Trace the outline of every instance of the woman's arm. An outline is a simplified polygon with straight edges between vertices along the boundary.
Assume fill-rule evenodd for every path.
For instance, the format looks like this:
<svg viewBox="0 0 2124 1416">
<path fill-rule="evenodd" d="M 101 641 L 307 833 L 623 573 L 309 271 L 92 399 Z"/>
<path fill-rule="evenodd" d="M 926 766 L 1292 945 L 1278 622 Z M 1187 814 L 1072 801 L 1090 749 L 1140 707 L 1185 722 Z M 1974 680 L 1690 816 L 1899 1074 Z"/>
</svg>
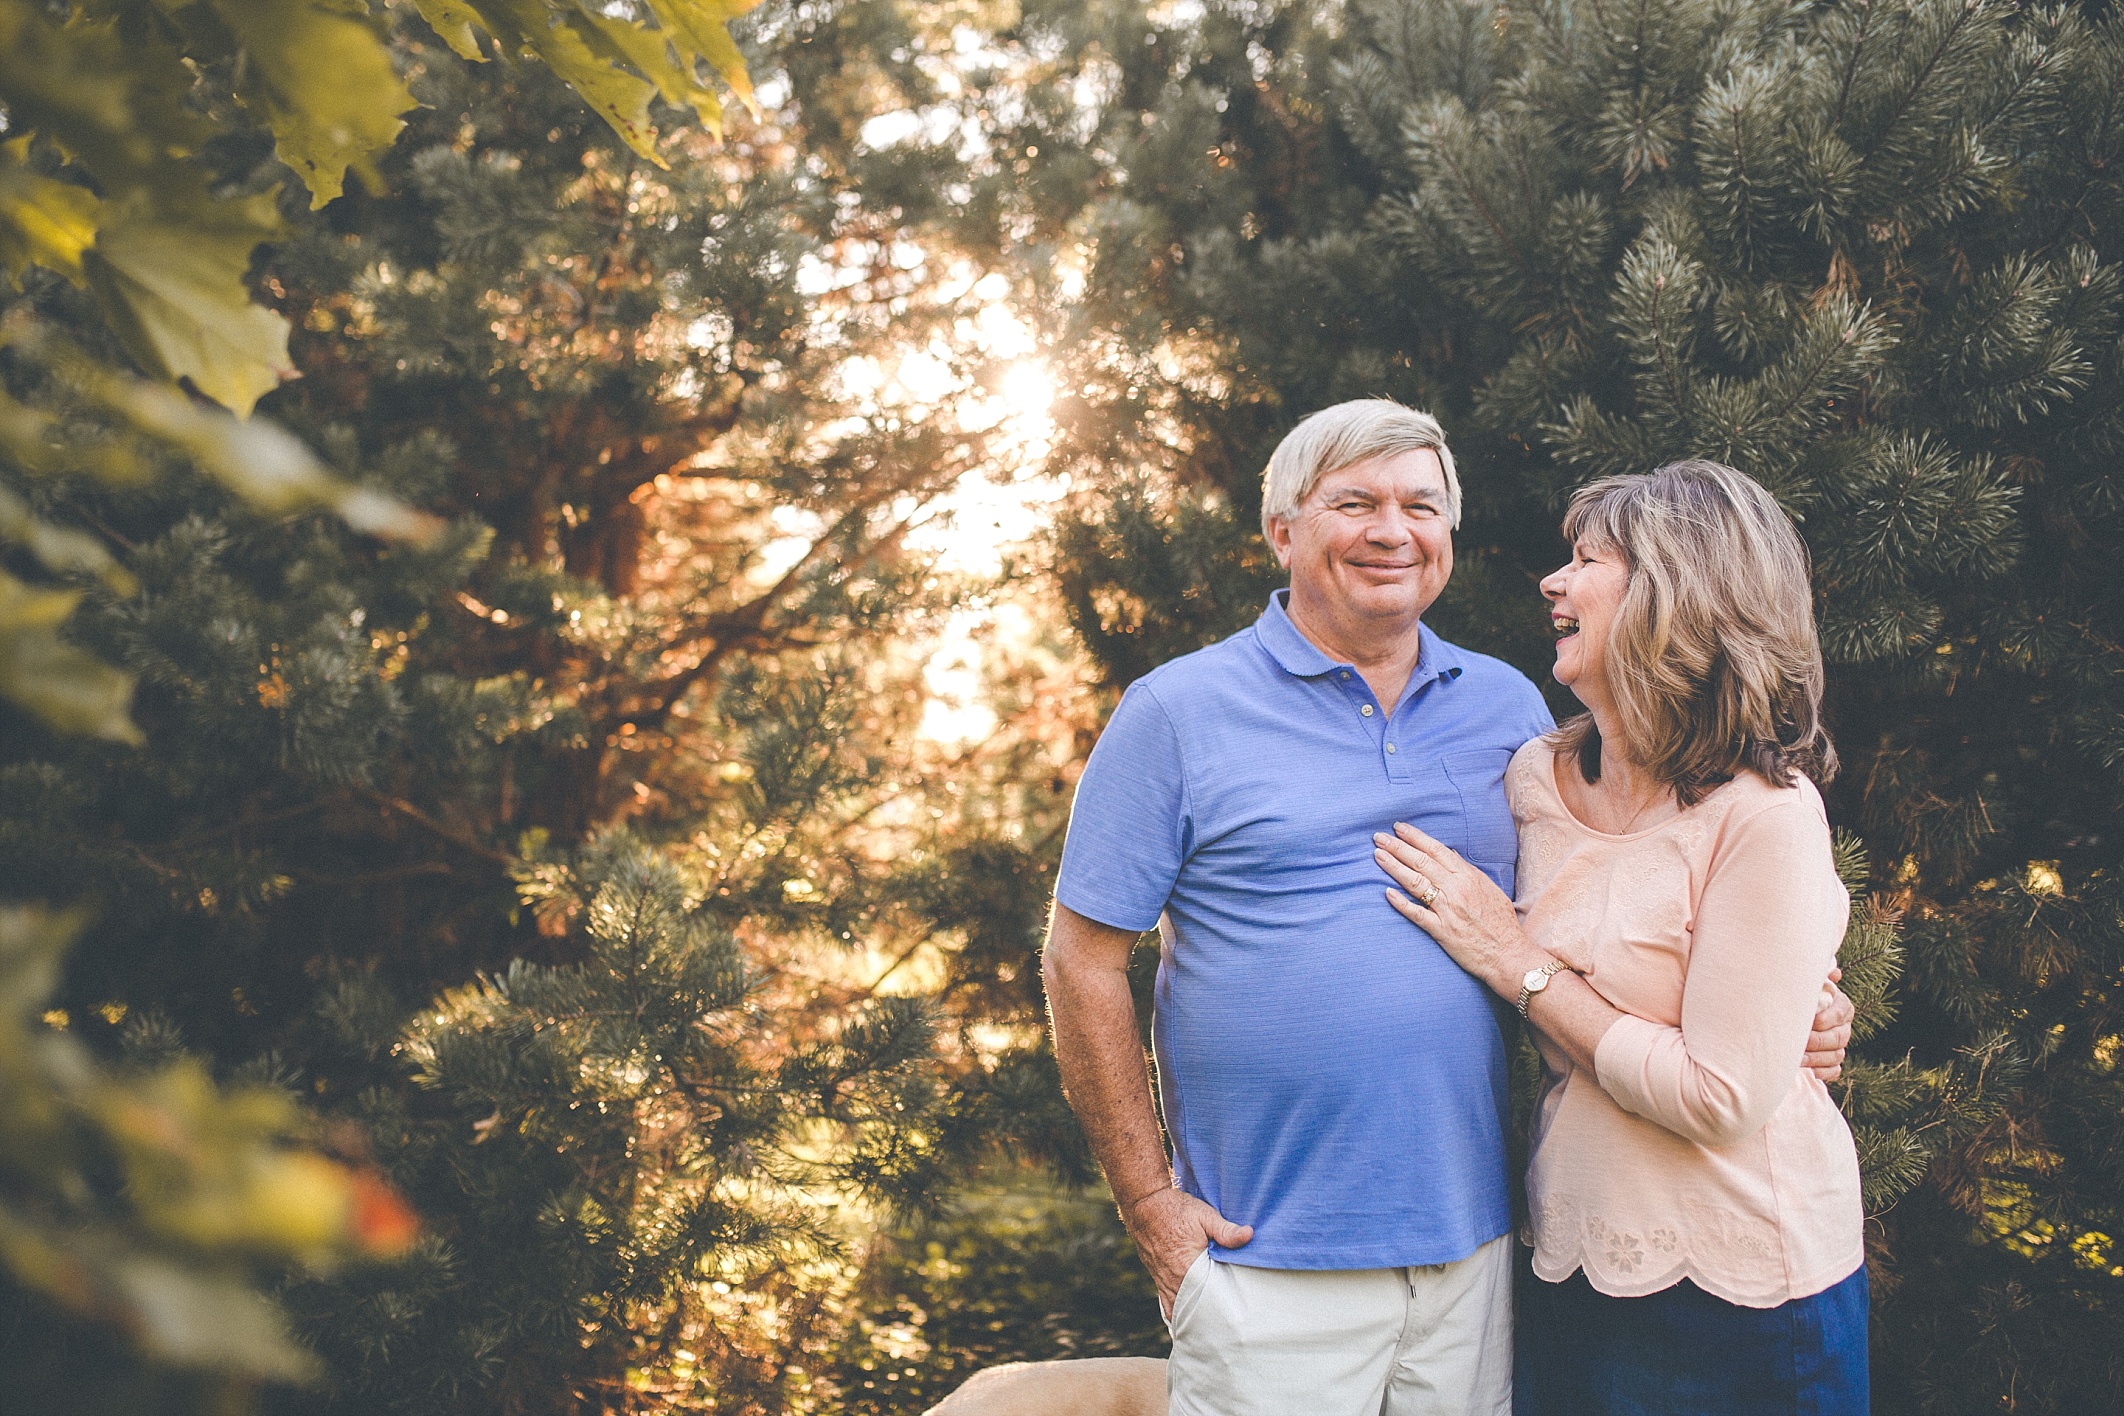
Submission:
<svg viewBox="0 0 2124 1416">
<path fill-rule="evenodd" d="M 1626 1015 L 1603 1037 L 1595 1053 L 1595 1078 L 1617 1104 L 1703 1145 L 1728 1146 L 1760 1130 L 1791 1089 L 1825 973 L 1832 965 L 1848 919 L 1849 897 L 1835 874 L 1828 828 L 1811 801 L 1795 792 L 1736 825 L 1717 852 L 1697 906 L 1678 1028 Z"/>
<path fill-rule="evenodd" d="M 1834 874 L 1826 828 L 1807 800 L 1794 795 L 1740 824 L 1719 854 L 1699 905 L 1684 989 L 1681 1027 L 1670 1027 L 1622 1013 L 1575 973 L 1559 973 L 1530 1002 L 1528 1018 L 1623 1107 L 1703 1145 L 1727 1145 L 1759 1129 L 1787 1093 L 1795 1067 L 1803 1062 L 1827 1081 L 1838 1069 L 1847 1001 L 1821 984 L 1841 940 L 1848 900 Z M 1461 966 L 1506 999 L 1516 1001 L 1524 974 L 1553 958 L 1527 937 L 1508 898 L 1453 850 L 1402 824 L 1393 836 L 1375 836 L 1376 859 L 1402 889 L 1387 892 L 1393 907 L 1429 933 Z M 1835 1039 L 1834 1051 L 1806 1051 L 1824 1039 Z"/>
</svg>

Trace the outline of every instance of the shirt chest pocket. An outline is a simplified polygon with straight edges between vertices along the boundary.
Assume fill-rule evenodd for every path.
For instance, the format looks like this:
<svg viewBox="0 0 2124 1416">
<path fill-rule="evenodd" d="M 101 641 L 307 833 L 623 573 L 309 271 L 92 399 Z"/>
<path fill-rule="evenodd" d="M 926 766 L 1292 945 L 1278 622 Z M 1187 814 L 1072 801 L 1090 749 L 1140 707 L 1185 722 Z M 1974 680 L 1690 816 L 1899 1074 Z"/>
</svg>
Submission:
<svg viewBox="0 0 2124 1416">
<path fill-rule="evenodd" d="M 1454 842 L 1463 855 L 1509 893 L 1513 890 L 1518 847 L 1516 831 L 1504 788 L 1504 776 L 1513 752 L 1500 748 L 1470 750 L 1444 755 L 1440 761 L 1459 798 L 1463 828 L 1461 841 Z"/>
</svg>

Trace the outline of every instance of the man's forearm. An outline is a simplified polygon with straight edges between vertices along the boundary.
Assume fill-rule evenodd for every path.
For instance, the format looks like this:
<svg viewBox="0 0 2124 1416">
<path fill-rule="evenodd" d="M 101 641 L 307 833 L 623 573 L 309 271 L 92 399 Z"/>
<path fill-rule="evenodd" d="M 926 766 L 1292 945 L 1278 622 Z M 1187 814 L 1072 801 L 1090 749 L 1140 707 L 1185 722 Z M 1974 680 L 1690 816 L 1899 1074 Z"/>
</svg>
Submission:
<svg viewBox="0 0 2124 1416">
<path fill-rule="evenodd" d="M 1125 1211 L 1142 1198 L 1170 1186 L 1172 1178 L 1154 1108 L 1125 965 L 1133 935 L 1116 942 L 1119 933 L 1058 910 L 1043 968 L 1052 1022 L 1055 1054 L 1066 1094 L 1116 1199 Z"/>
</svg>

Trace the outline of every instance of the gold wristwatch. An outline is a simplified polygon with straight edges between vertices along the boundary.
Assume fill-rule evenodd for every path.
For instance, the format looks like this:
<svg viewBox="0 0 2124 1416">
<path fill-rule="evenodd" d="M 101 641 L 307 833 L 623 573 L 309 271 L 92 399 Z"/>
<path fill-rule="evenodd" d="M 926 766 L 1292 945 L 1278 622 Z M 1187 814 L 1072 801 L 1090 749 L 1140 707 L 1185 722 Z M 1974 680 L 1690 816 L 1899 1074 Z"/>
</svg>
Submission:
<svg viewBox="0 0 2124 1416">
<path fill-rule="evenodd" d="M 1560 960 L 1552 959 L 1547 963 L 1530 970 L 1523 976 L 1522 983 L 1515 1005 L 1522 1018 L 1527 1015 L 1532 996 L 1545 990 L 1556 973 L 1568 970 L 1571 966 Z"/>
</svg>

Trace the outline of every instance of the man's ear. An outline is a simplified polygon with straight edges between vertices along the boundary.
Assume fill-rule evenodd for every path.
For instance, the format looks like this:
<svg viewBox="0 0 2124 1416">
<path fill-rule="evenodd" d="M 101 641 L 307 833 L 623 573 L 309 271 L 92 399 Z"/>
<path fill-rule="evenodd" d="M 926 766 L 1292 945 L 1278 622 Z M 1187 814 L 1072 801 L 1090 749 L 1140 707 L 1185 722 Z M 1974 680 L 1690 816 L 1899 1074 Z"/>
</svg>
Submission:
<svg viewBox="0 0 2124 1416">
<path fill-rule="evenodd" d="M 1271 549 L 1281 567 L 1288 570 L 1290 563 L 1290 530 L 1288 518 L 1272 516 L 1266 520 L 1267 538 Z"/>
</svg>

